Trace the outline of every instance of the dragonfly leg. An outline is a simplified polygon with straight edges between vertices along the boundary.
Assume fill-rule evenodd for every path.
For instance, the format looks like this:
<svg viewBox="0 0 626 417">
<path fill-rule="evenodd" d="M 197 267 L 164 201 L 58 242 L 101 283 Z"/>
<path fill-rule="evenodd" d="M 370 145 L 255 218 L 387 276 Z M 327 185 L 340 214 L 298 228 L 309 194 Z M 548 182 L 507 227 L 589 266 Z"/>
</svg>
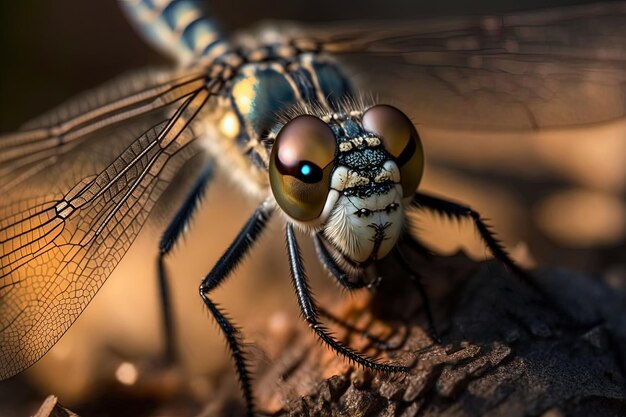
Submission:
<svg viewBox="0 0 626 417">
<path fill-rule="evenodd" d="M 409 278 L 418 291 L 422 300 L 423 305 L 428 323 L 429 327 L 429 332 L 432 338 L 439 344 L 441 344 L 441 340 L 435 324 L 429 299 L 427 292 L 421 281 L 420 276 L 411 266 L 397 246 L 394 250 L 394 257 L 398 260 L 400 264 L 409 274 Z"/>
<path fill-rule="evenodd" d="M 318 232 L 313 238 L 317 254 L 324 267 L 327 269 L 342 287 L 348 290 L 355 290 L 364 288 L 370 285 L 362 280 L 354 281 L 350 280 L 347 273 L 339 266 L 322 241 L 322 238 Z"/>
<path fill-rule="evenodd" d="M 495 258 L 504 264 L 516 274 L 534 288 L 537 287 L 533 280 L 529 277 L 527 272 L 517 265 L 509 256 L 504 247 L 496 237 L 481 217 L 479 213 L 469 207 L 422 193 L 416 193 L 413 199 L 413 205 L 430 209 L 446 216 L 458 219 L 466 218 L 471 219 L 484 242 Z"/>
<path fill-rule="evenodd" d="M 165 360 L 172 364 L 177 358 L 177 354 L 175 346 L 175 331 L 173 323 L 170 291 L 165 264 L 165 259 L 184 232 L 194 213 L 205 193 L 208 184 L 212 178 L 213 172 L 213 163 L 207 163 L 191 190 L 181 205 L 163 234 L 159 244 L 159 253 L 157 262 L 158 278 L 158 284 L 161 302 L 162 312 L 162 320 L 165 339 Z"/>
<path fill-rule="evenodd" d="M 298 301 L 302 314 L 318 337 L 329 347 L 339 354 L 345 357 L 350 361 L 370 369 L 387 372 L 407 372 L 409 367 L 381 363 L 365 356 L 344 345 L 331 336 L 327 330 L 318 319 L 319 313 L 308 284 L 298 244 L 291 223 L 287 223 L 286 228 L 286 237 L 292 281 L 297 295 Z"/>
<path fill-rule="evenodd" d="M 504 247 L 496 237 L 481 217 L 479 213 L 467 206 L 422 193 L 416 193 L 411 204 L 419 208 L 427 208 L 446 216 L 458 219 L 471 219 L 484 242 L 495 258 L 501 262 L 523 281 L 528 287 L 532 289 L 553 307 L 561 316 L 565 320 L 578 325 L 578 321 L 567 311 L 562 308 L 547 291 L 538 285 L 529 273 L 515 263 L 510 257 Z"/>
<path fill-rule="evenodd" d="M 314 236 L 314 242 L 317 254 L 324 267 L 327 269 L 342 287 L 350 291 L 369 287 L 373 284 L 368 283 L 363 280 L 354 281 L 350 280 L 347 273 L 340 267 L 325 246 L 319 233 Z M 318 307 L 318 312 L 330 321 L 350 332 L 356 333 L 370 341 L 374 347 L 380 350 L 387 351 L 399 349 L 403 345 L 405 337 L 401 342 L 392 345 L 367 331 L 356 327 L 337 317 L 323 308 Z M 408 336 L 408 331 L 406 331 L 404 336 Z"/>
<path fill-rule="evenodd" d="M 199 290 L 201 298 L 217 322 L 225 337 L 237 370 L 240 384 L 246 404 L 248 417 L 252 417 L 254 413 L 254 402 L 252 392 L 250 373 L 247 368 L 241 340 L 240 332 L 208 296 L 211 291 L 224 282 L 234 269 L 242 260 L 264 229 L 271 214 L 271 210 L 264 203 L 256 210 L 226 251 L 206 277 L 202 281 Z"/>
<path fill-rule="evenodd" d="M 409 331 L 407 327 L 403 325 L 403 335 L 400 340 L 393 344 L 389 343 L 388 340 L 384 340 L 372 334 L 366 330 L 357 327 L 336 316 L 325 309 L 321 307 L 318 307 L 319 314 L 332 322 L 350 332 L 355 333 L 368 340 L 369 340 L 373 347 L 382 351 L 389 351 L 401 349 L 408 337 Z"/>
</svg>

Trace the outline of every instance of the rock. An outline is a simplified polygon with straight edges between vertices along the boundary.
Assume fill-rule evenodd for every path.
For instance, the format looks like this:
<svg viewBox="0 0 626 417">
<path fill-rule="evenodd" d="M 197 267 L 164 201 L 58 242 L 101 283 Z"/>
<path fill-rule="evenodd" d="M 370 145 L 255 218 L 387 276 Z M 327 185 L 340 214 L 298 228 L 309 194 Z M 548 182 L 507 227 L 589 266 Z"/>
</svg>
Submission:
<svg viewBox="0 0 626 417">
<path fill-rule="evenodd" d="M 280 400 L 284 407 L 273 411 L 276 416 L 472 416 L 617 416 L 626 413 L 626 308 L 618 296 L 602 283 L 563 270 L 545 269 L 532 272 L 536 283 L 547 292 L 549 299 L 537 293 L 494 261 L 477 264 L 460 255 L 447 258 L 436 258 L 431 262 L 416 260 L 415 266 L 425 279 L 442 339 L 440 346 L 428 338 L 421 302 L 416 292 L 406 285 L 403 274 L 392 265 L 383 265 L 380 272 L 385 279 L 367 308 L 357 307 L 362 315 L 374 314 L 368 328 L 407 326 L 408 336 L 402 348 L 385 352 L 373 348 L 370 342 L 367 353 L 389 362 L 413 364 L 408 375 L 382 374 L 345 365 L 344 359 L 330 353 L 313 338 L 304 343 L 306 328 L 273 359 L 274 367 L 282 366 L 281 358 L 294 356 L 293 350 L 306 350 L 307 354 L 290 373 L 288 378 L 275 382 L 275 390 L 287 394 Z M 337 328 L 335 334 L 345 340 L 358 338 Z M 339 309 L 344 317 L 355 317 L 355 312 L 344 306 Z M 329 369 L 335 369 L 337 374 L 325 380 Z M 262 411 L 264 399 L 259 398 L 257 403 Z"/>
</svg>

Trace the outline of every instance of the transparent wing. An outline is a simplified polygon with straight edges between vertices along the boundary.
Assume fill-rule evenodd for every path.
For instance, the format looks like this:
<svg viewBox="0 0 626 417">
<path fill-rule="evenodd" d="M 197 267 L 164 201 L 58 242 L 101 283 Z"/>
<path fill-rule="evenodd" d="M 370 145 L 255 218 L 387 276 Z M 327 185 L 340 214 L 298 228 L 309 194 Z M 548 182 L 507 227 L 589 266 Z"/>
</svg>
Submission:
<svg viewBox="0 0 626 417">
<path fill-rule="evenodd" d="M 23 135 L 9 136 L 9 146 L 2 149 L 1 155 L 18 175 L 27 167 L 35 168 L 15 186 L 6 187 L 0 207 L 0 380 L 11 376 L 32 364 L 48 351 L 80 314 L 122 258 L 161 196 L 183 165 L 200 151 L 193 141 L 202 132 L 195 118 L 199 111 L 208 111 L 206 103 L 217 88 L 215 83 L 207 85 L 184 81 L 186 94 L 178 93 L 170 100 L 168 94 L 149 89 L 126 98 L 117 98 L 105 105 L 53 118 L 28 128 Z M 138 98 L 142 93 L 153 97 L 147 107 Z M 57 141 L 71 136 L 71 147 Z M 167 91 L 175 91 L 177 83 L 168 83 Z M 17 151 L 11 158 L 5 157 L 12 149 Z M 164 103 L 155 107 L 154 97 Z M 28 152 L 30 143 L 38 145 Z"/>
<path fill-rule="evenodd" d="M 453 18 L 433 18 L 401 23 L 344 23 L 331 27 L 289 28 L 292 42 L 305 48 L 320 48 L 335 55 L 352 69 L 360 88 L 374 92 L 383 100 L 392 100 L 408 111 L 418 123 L 465 129 L 537 129 L 567 125 L 581 125 L 624 117 L 626 107 L 626 3 L 618 2 L 587 5 L 495 16 L 469 16 Z"/>
<path fill-rule="evenodd" d="M 132 118 L 163 108 L 182 99 L 202 87 L 205 81 L 203 71 L 176 74 L 161 72 L 143 72 L 114 81 L 82 96 L 28 123 L 18 132 L 0 136 L 0 194 L 15 188 L 30 177 L 56 163 L 62 155 L 70 151 L 93 133 Z"/>
</svg>

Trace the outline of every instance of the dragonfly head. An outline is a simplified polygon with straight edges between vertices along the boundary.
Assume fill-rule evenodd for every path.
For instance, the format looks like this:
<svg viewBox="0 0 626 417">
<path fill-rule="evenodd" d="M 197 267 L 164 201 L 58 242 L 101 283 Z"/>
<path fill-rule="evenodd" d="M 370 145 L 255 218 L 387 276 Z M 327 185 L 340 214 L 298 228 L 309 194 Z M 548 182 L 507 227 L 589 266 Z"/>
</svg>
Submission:
<svg viewBox="0 0 626 417">
<path fill-rule="evenodd" d="M 300 109 L 299 113 L 278 128 L 272 148 L 269 170 L 271 189 L 277 204 L 292 221 L 313 232 L 321 231 L 340 259 L 352 265 L 364 266 L 387 255 L 395 245 L 403 229 L 405 204 L 409 202 L 419 184 L 423 171 L 423 151 L 417 131 L 407 116 L 395 107 L 384 105 L 376 105 L 355 110 L 333 112 L 312 108 Z"/>
</svg>

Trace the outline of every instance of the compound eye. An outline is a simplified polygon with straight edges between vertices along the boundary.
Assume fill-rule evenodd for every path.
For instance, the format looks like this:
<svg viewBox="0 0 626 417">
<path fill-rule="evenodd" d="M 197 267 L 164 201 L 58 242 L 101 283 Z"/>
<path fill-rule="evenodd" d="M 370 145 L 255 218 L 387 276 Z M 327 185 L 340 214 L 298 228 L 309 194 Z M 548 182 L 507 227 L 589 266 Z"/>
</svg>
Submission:
<svg viewBox="0 0 626 417">
<path fill-rule="evenodd" d="M 419 136 L 412 122 L 404 113 L 392 106 L 386 105 L 376 105 L 367 110 L 362 117 L 363 128 L 379 137 L 388 153 L 394 157 L 400 171 L 404 198 L 414 194 L 421 179 L 424 167 L 423 150 Z"/>
<path fill-rule="evenodd" d="M 330 177 L 336 150 L 336 139 L 330 127 L 324 122 L 316 117 L 308 115 L 303 115 L 295 118 L 286 124 L 278 134 L 272 149 L 269 168 L 271 189 L 278 204 L 290 217 L 300 221 L 309 221 L 318 218 L 322 213 L 330 187 Z"/>
</svg>

